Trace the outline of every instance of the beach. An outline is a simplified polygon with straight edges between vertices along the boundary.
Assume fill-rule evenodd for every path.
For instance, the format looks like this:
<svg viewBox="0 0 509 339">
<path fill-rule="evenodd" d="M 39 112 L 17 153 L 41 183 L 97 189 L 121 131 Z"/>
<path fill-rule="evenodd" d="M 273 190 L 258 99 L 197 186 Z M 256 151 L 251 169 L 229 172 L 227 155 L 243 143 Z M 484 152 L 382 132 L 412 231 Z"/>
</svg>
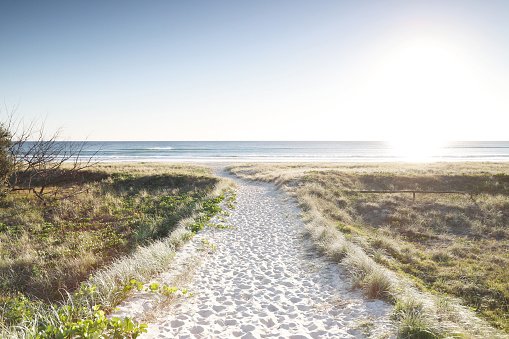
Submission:
<svg viewBox="0 0 509 339">
<path fill-rule="evenodd" d="M 203 230 L 176 252 L 174 261 L 169 270 L 149 282 L 170 285 L 192 265 L 196 267 L 192 278 L 183 286 L 194 296 L 181 298 L 162 309 L 158 306 L 157 297 L 150 293 L 137 292 L 119 305 L 119 310 L 110 316 L 128 316 L 148 322 L 148 331 L 141 338 L 227 338 L 231 337 L 250 338 L 359 338 L 375 335 L 394 336 L 395 330 L 390 318 L 393 307 L 381 300 L 368 299 L 358 290 L 353 289 L 343 268 L 319 256 L 302 234 L 303 224 L 300 217 L 301 212 L 291 198 L 272 184 L 249 182 L 234 178 L 237 189 L 237 202 L 226 222 L 231 228 L 222 229 L 208 228 Z M 219 165 L 215 165 L 217 175 L 227 175 Z"/>
<path fill-rule="evenodd" d="M 421 163 L 231 163 L 217 162 L 172 164 L 147 162 L 143 163 L 100 163 L 95 165 L 80 194 L 53 211 L 54 227 L 35 230 L 27 227 L 21 231 L 33 240 L 28 245 L 14 232 L 4 232 L 4 250 L 32 255 L 49 274 L 42 276 L 11 270 L 20 274 L 7 278 L 22 281 L 40 298 L 59 291 L 57 285 L 69 279 L 80 279 L 81 287 L 66 300 L 57 313 L 80 312 L 78 323 L 104 316 L 113 323 L 134 321 L 133 329 L 125 327 L 126 336 L 141 333 L 142 338 L 378 338 L 413 337 L 431 332 L 436 338 L 458 332 L 477 338 L 507 338 L 506 284 L 496 282 L 509 280 L 506 270 L 506 251 L 509 232 L 506 228 L 509 185 L 507 162 Z M 25 306 L 23 295 L 11 300 L 7 297 L 7 310 L 22 305 L 39 319 L 51 319 L 62 328 L 67 325 L 41 302 Z M 18 338 L 38 327 L 11 327 L 0 336 Z M 75 249 L 73 262 L 68 261 L 69 254 L 60 255 L 63 247 Z M 45 204 L 32 203 L 34 212 L 45 210 Z M 38 223 L 40 213 L 33 213 L 28 225 Z M 14 204 L 3 213 L 19 214 Z M 75 271 L 82 266 L 88 269 L 86 276 Z M 51 305 L 61 305 L 55 295 Z M 24 197 L 12 196 L 17 204 Z M 42 247 L 46 252 L 33 250 Z"/>
<path fill-rule="evenodd" d="M 4 96 L 0 117 L 0 339 L 55 338 L 434 338 L 509 338 L 509 43 L 509 1 L 251 1 L 150 1 L 105 1 L 2 2 L 0 13 L 2 48 L 0 88 Z"/>
</svg>

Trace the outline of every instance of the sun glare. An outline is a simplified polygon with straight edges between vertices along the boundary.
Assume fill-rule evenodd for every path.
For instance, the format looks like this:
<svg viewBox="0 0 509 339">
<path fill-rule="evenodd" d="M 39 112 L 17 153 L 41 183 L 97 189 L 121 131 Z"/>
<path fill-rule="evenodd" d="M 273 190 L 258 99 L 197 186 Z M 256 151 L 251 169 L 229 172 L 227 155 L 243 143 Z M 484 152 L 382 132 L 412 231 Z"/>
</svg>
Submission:
<svg viewBox="0 0 509 339">
<path fill-rule="evenodd" d="M 445 104 L 452 100 L 457 99 L 457 94 L 463 91 L 468 82 L 469 71 L 465 65 L 464 57 L 451 47 L 436 41 L 424 39 L 422 40 L 408 43 L 397 50 L 385 61 L 383 77 L 390 88 L 398 89 L 400 94 L 410 99 L 417 99 L 428 102 L 434 99 L 434 106 L 438 107 Z"/>
<path fill-rule="evenodd" d="M 396 158 L 406 161 L 415 162 L 424 162 L 436 160 L 441 155 L 441 151 L 445 143 L 445 142 L 437 140 L 408 139 L 407 139 L 402 140 L 395 140 L 390 142 L 393 153 Z"/>
<path fill-rule="evenodd" d="M 470 76 L 463 56 L 455 51 L 452 47 L 437 40 L 427 39 L 420 39 L 400 46 L 385 62 L 381 77 L 385 81 L 387 91 L 390 91 L 398 97 L 391 96 L 393 100 L 398 100 L 392 107 L 396 107 L 396 114 L 393 118 L 394 132 L 391 144 L 396 157 L 409 161 L 429 161 L 439 156 L 444 145 L 443 139 L 448 137 L 448 131 L 451 127 L 446 117 L 450 112 L 458 110 L 465 99 L 465 94 L 469 92 L 468 86 Z"/>
<path fill-rule="evenodd" d="M 396 108 L 400 114 L 432 114 L 448 112 L 462 105 L 465 100 L 465 94 L 472 92 L 472 69 L 468 68 L 468 63 L 463 55 L 447 44 L 433 39 L 422 39 L 405 43 L 384 58 L 376 76 L 378 84 L 379 93 L 393 101 L 391 106 Z"/>
<path fill-rule="evenodd" d="M 359 116 L 372 116 L 374 111 L 378 116 L 373 121 L 373 131 L 387 140 L 403 140 L 410 143 L 410 137 L 418 140 L 443 139 L 449 140 L 460 132 L 454 130 L 458 123 L 457 118 L 460 114 L 464 116 L 474 116 L 484 109 L 489 101 L 484 89 L 479 86 L 476 62 L 460 46 L 439 37 L 420 37 L 401 42 L 383 55 L 375 58 L 371 68 L 367 68 L 362 83 L 345 102 L 343 110 Z"/>
</svg>

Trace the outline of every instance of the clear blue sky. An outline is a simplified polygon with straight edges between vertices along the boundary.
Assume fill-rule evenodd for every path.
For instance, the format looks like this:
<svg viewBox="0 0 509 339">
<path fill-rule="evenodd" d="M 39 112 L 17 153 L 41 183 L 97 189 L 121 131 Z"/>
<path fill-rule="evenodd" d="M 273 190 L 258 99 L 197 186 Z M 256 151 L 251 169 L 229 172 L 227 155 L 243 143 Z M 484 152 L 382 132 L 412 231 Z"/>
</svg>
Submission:
<svg viewBox="0 0 509 339">
<path fill-rule="evenodd" d="M 509 140 L 509 1 L 428 0 L 424 1 L 264 1 L 50 1 L 0 0 L 0 96 L 4 102 L 3 114 L 19 103 L 18 113 L 27 118 L 45 117 L 48 131 L 63 127 L 63 134 L 75 140 L 267 140 L 426 140 L 431 139 L 464 140 Z"/>
</svg>

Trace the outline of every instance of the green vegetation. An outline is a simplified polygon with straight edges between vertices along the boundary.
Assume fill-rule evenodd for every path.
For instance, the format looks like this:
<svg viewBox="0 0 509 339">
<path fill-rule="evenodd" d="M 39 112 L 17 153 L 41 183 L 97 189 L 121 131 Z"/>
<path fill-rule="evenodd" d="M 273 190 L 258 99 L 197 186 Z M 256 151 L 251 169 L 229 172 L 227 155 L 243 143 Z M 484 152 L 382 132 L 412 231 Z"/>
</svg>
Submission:
<svg viewBox="0 0 509 339">
<path fill-rule="evenodd" d="M 64 326 L 60 327 L 52 325 L 47 326 L 39 331 L 35 339 L 50 338 L 121 338 L 125 337 L 134 338 L 138 337 L 141 333 L 146 332 L 147 324 L 134 324 L 130 318 L 121 319 L 115 316 L 111 319 L 105 318 L 105 312 L 99 309 L 100 304 L 93 307 L 95 312 L 92 320 L 81 320 L 72 321 L 72 318 L 63 314 L 59 315 L 62 322 L 64 322 Z"/>
<path fill-rule="evenodd" d="M 9 151 L 9 148 L 11 144 L 11 137 L 8 131 L 0 123 L 0 197 L 3 197 L 5 195 L 8 185 L 8 180 L 12 172 L 14 166 L 12 157 Z"/>
<path fill-rule="evenodd" d="M 146 281 L 166 267 L 173 257 L 175 248 L 206 225 L 214 214 L 222 211 L 219 205 L 227 193 L 228 183 L 212 176 L 206 167 L 148 164 L 126 165 L 108 165 L 102 164 L 81 173 L 78 181 L 54 182 L 48 185 L 47 191 L 58 185 L 78 186 L 73 196 L 61 200 L 56 194 L 51 201 L 38 199 L 27 192 L 14 193 L 7 196 L 0 208 L 0 331 L 2 337 L 39 337 L 44 338 L 79 337 L 84 333 L 90 333 L 90 337 L 123 337 L 137 337 L 145 328 L 126 319 L 108 319 L 104 316 L 130 292 L 129 285 L 132 279 Z M 160 293 L 173 293 L 172 288 L 163 288 Z"/>
<path fill-rule="evenodd" d="M 151 283 L 148 287 L 143 290 L 155 293 L 158 293 L 165 296 L 169 296 L 178 291 L 180 291 L 184 295 L 188 293 L 187 289 L 179 289 L 175 287 L 170 287 L 166 285 L 162 285 L 161 287 L 159 283 Z M 124 287 L 123 292 L 126 293 L 130 291 L 135 288 L 139 291 L 143 289 L 143 283 L 140 282 L 134 279 L 131 279 L 130 283 Z M 189 294 L 192 295 L 192 293 Z"/>
<path fill-rule="evenodd" d="M 396 305 L 394 318 L 400 325 L 400 335 L 404 337 L 435 338 L 459 333 L 483 337 L 498 336 L 475 318 L 472 311 L 496 328 L 509 332 L 509 273 L 506 268 L 509 263 L 507 252 L 509 248 L 509 163 L 437 163 L 433 164 L 316 164 L 246 165 L 232 166 L 232 172 L 242 177 L 256 180 L 273 181 L 291 191 L 297 198 L 306 212 L 307 231 L 319 250 L 346 266 L 352 274 L 354 284 L 361 288 L 369 297 L 384 299 Z M 414 202 L 411 193 L 383 194 L 357 193 L 362 190 L 473 191 L 472 199 L 469 194 L 417 194 Z"/>
</svg>

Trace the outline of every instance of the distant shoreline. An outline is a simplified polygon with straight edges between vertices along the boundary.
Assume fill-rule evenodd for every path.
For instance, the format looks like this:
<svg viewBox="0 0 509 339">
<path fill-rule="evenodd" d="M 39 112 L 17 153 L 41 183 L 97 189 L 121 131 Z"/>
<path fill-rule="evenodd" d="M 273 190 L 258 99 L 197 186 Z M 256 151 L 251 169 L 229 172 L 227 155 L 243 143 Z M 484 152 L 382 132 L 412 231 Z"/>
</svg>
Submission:
<svg viewBox="0 0 509 339">
<path fill-rule="evenodd" d="M 423 143 L 414 142 L 402 143 L 378 142 L 267 142 L 260 141 L 254 142 L 195 142 L 86 142 L 81 156 L 85 158 L 93 156 L 96 161 L 105 162 L 172 162 L 200 163 L 207 162 L 232 163 L 248 162 L 255 163 L 299 163 L 303 162 L 316 163 L 330 162 L 339 163 L 366 162 L 418 162 L 509 161 L 509 142 L 458 142 L 440 143 L 431 141 Z"/>
</svg>

